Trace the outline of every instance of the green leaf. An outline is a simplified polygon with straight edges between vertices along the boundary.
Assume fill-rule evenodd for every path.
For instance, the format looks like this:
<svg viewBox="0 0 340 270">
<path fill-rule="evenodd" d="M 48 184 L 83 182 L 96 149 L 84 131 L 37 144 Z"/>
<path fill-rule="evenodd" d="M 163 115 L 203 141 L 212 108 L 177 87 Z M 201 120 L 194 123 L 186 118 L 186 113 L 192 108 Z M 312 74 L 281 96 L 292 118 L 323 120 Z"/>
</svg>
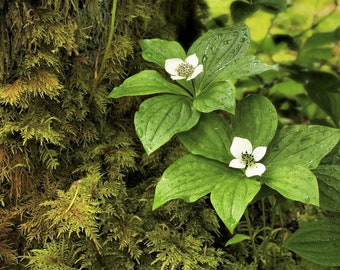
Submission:
<svg viewBox="0 0 340 270">
<path fill-rule="evenodd" d="M 253 147 L 261 146 L 265 146 L 269 145 L 275 134 L 277 128 L 277 124 L 278 120 L 276 111 L 274 106 L 268 99 L 263 96 L 259 95 L 250 95 L 239 102 L 236 107 L 236 111 L 235 115 L 232 120 L 232 123 L 235 136 L 236 136 L 248 139 L 252 143 Z"/>
<path fill-rule="evenodd" d="M 279 192 L 280 194 L 289 199 L 315 205 L 319 205 L 319 192 L 317 180 L 314 174 L 307 168 L 295 165 L 285 167 L 281 166 L 268 168 L 268 169 L 261 178 L 262 181 L 271 188 Z"/>
<path fill-rule="evenodd" d="M 221 179 L 212 192 L 210 197 L 212 204 L 218 215 L 230 231 L 232 233 L 237 225 L 243 214 L 245 210 L 248 205 L 259 191 L 261 187 L 260 181 L 251 180 L 244 176 L 244 174 L 239 172 L 235 170 L 229 169 L 225 177 L 226 178 Z"/>
<path fill-rule="evenodd" d="M 204 72 L 195 78 L 194 82 L 198 93 L 214 80 L 223 69 L 235 62 L 245 55 L 249 47 L 250 39 L 248 27 L 244 24 L 240 23 L 231 28 L 219 28 L 208 31 L 195 41 L 189 49 L 188 55 L 195 53 L 201 61 L 204 67 Z"/>
<path fill-rule="evenodd" d="M 235 88 L 233 84 L 229 81 L 218 81 L 220 82 L 215 82 L 211 84 L 202 92 L 194 98 L 193 106 L 199 111 L 207 113 L 217 110 L 223 110 L 233 114 L 235 111 Z"/>
<path fill-rule="evenodd" d="M 119 86 L 114 88 L 109 95 L 110 98 L 117 98 L 125 96 L 134 96 L 147 95 L 161 93 L 168 93 L 180 95 L 190 96 L 190 94 L 180 87 L 176 85 L 169 82 L 160 75 L 157 71 L 151 70 L 144 70 L 128 78 Z"/>
<path fill-rule="evenodd" d="M 318 63 L 321 59 L 325 60 L 329 60 L 332 59 L 333 55 L 333 49 L 330 47 L 326 47 L 324 48 L 314 48 L 309 50 L 303 51 L 300 52 L 295 62 L 299 65 L 307 67 L 309 66 L 313 66 L 315 62 Z"/>
<path fill-rule="evenodd" d="M 288 79 L 281 82 L 277 83 L 271 87 L 269 93 L 270 95 L 273 99 L 277 97 L 283 97 L 294 100 L 298 100 L 298 96 L 300 95 L 304 95 L 305 94 L 305 90 L 302 84 L 297 82 L 296 81 L 291 79 Z M 286 90 L 289 89 L 289 91 Z"/>
<path fill-rule="evenodd" d="M 204 24 L 207 29 L 212 29 L 220 27 L 226 27 L 228 23 L 229 17 L 226 13 L 219 15 L 212 18 L 206 21 L 205 22 Z"/>
<path fill-rule="evenodd" d="M 261 73 L 265 71 L 273 69 L 273 67 L 262 62 L 261 60 L 254 56 L 244 56 L 234 63 L 227 66 L 216 76 L 215 81 L 224 80 L 236 80 L 242 78 L 247 77 Z"/>
<path fill-rule="evenodd" d="M 153 208 L 154 210 L 168 201 L 175 199 L 182 199 L 187 202 L 193 202 L 211 192 L 220 181 L 228 176 L 229 169 L 225 164 L 198 156 L 189 154 L 179 159 L 166 169 L 156 187 Z"/>
<path fill-rule="evenodd" d="M 189 98 L 184 96 L 170 95 L 161 95 L 163 96 L 158 96 L 148 99 L 142 103 L 135 115 L 134 121 L 137 134 L 141 141 L 147 153 L 151 153 L 167 142 L 177 133 L 189 130 L 191 128 L 196 125 L 201 114 L 195 110 L 192 105 L 192 100 Z"/>
<path fill-rule="evenodd" d="M 282 12 L 286 9 L 287 5 L 287 0 L 258 0 L 257 2 L 264 11 L 275 14 Z"/>
<path fill-rule="evenodd" d="M 325 165 L 339 165 L 340 163 L 340 140 L 339 142 L 325 157 L 321 160 L 320 164 Z"/>
<path fill-rule="evenodd" d="M 257 11 L 259 7 L 258 5 L 255 5 L 251 3 L 240 1 L 233 1 L 230 6 L 230 11 L 232 18 L 235 23 L 241 22 L 243 21 Z"/>
<path fill-rule="evenodd" d="M 307 86 L 306 84 L 306 89 L 310 98 L 323 110 L 331 117 L 336 127 L 340 127 L 340 88 L 338 86 L 337 90 L 339 93 L 333 93 L 334 89 L 330 90 L 322 87 L 318 88 L 318 84 L 312 85 L 313 84 L 308 84 Z"/>
<path fill-rule="evenodd" d="M 304 83 L 306 89 L 310 98 L 322 109 L 331 117 L 336 127 L 340 127 L 340 77 L 328 72 L 310 70 L 306 70 L 300 66 L 294 65 L 296 66 L 288 67 L 292 74 L 291 75 L 294 80 Z"/>
<path fill-rule="evenodd" d="M 225 163 L 229 163 L 233 158 L 229 151 L 231 144 L 230 133 L 226 121 L 222 117 L 215 113 L 211 113 L 207 114 L 202 114 L 200 119 L 197 125 L 188 131 L 182 133 L 176 134 L 180 140 L 184 145 L 192 154 L 196 154 Z"/>
<path fill-rule="evenodd" d="M 185 50 L 183 48 L 178 42 L 174 41 L 170 41 L 159 39 L 144 39 L 139 42 L 142 49 L 142 55 L 145 60 L 150 62 L 155 63 L 163 67 L 166 59 L 176 58 L 180 58 L 184 60 L 186 56 Z"/>
<path fill-rule="evenodd" d="M 226 246 L 230 245 L 237 244 L 245 240 L 249 240 L 251 239 L 250 236 L 241 234 L 237 234 L 232 237 L 232 238 L 227 241 Z"/>
<path fill-rule="evenodd" d="M 275 137 L 267 151 L 267 155 L 265 156 L 263 161 L 265 164 L 278 166 L 285 166 L 298 165 L 313 169 L 317 167 L 320 161 L 326 154 L 332 150 L 335 145 L 339 142 L 340 134 L 340 130 L 328 127 L 311 125 L 307 126 L 299 125 L 294 126 L 289 126 L 281 129 Z"/>
<path fill-rule="evenodd" d="M 340 77 L 335 75 L 332 73 L 320 71 L 310 70 L 300 70 L 297 75 L 298 77 L 299 75 L 299 80 L 305 83 L 307 90 L 313 91 L 312 90 L 312 88 L 316 88 L 315 92 L 316 91 L 323 93 L 325 92 L 323 91 L 336 93 L 340 94 Z"/>
<path fill-rule="evenodd" d="M 303 226 L 294 233 L 284 242 L 284 247 L 295 252 L 303 258 L 311 261 L 315 263 L 327 266 L 340 266 L 340 258 L 339 254 L 340 248 L 340 218 L 325 218 L 321 220 L 307 223 Z"/>
<path fill-rule="evenodd" d="M 306 41 L 302 49 L 303 50 L 307 50 L 323 46 L 327 44 L 336 42 L 340 40 L 340 28 L 339 26 L 333 31 L 329 32 L 317 33 L 313 33 Z"/>
<path fill-rule="evenodd" d="M 328 210 L 338 212 L 340 212 L 340 206 L 339 202 L 340 194 L 340 165 L 321 165 L 316 169 L 312 171 L 316 176 L 318 180 L 319 187 L 320 193 L 320 208 Z"/>
<path fill-rule="evenodd" d="M 331 117 L 336 127 L 340 127 L 340 78 L 332 74 L 324 72 L 311 71 L 308 77 L 304 73 L 307 82 L 305 86 L 306 89 L 310 98 L 322 109 Z"/>
</svg>

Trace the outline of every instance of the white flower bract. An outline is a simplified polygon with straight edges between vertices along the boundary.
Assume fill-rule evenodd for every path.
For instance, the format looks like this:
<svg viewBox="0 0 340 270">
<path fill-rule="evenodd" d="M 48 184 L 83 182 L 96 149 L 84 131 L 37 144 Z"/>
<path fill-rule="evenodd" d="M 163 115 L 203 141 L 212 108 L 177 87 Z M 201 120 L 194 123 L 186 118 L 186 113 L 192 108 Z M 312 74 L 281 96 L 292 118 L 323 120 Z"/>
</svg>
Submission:
<svg viewBox="0 0 340 270">
<path fill-rule="evenodd" d="M 256 147 L 254 151 L 251 142 L 247 139 L 238 137 L 234 137 L 230 150 L 231 154 L 236 158 L 229 162 L 229 167 L 240 169 L 245 169 L 245 173 L 247 177 L 257 176 L 255 175 L 261 176 L 265 172 L 266 168 L 262 163 L 256 162 L 259 161 L 263 158 L 266 153 L 267 147 L 263 146 Z"/>
<path fill-rule="evenodd" d="M 170 74 L 172 79 L 175 80 L 181 80 L 183 79 L 190 80 L 194 79 L 197 75 L 203 71 L 203 65 L 199 64 L 199 60 L 196 54 L 193 54 L 189 56 L 183 61 L 182 59 L 178 58 L 167 59 L 165 62 L 165 70 Z"/>
</svg>

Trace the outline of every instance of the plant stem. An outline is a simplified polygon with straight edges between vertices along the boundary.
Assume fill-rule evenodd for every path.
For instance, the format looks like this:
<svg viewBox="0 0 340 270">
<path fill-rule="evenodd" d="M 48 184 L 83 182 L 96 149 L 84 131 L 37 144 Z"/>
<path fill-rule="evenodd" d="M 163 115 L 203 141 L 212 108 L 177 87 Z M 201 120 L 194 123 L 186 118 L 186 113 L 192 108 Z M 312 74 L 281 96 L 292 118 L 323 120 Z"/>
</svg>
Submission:
<svg viewBox="0 0 340 270">
<path fill-rule="evenodd" d="M 79 188 L 79 186 L 77 185 L 75 193 L 68 207 L 64 212 L 63 215 L 65 215 L 72 207 L 75 201 L 78 194 Z"/>
<path fill-rule="evenodd" d="M 95 92 L 97 88 L 98 84 L 99 81 L 103 72 L 109 53 L 114 34 L 115 28 L 115 20 L 116 16 L 117 4 L 118 0 L 113 0 L 111 14 L 111 19 L 110 30 L 105 49 L 103 57 L 100 66 L 99 71 L 95 73 L 94 82 L 91 92 L 89 100 L 89 103 L 91 103 Z"/>
<path fill-rule="evenodd" d="M 244 213 L 247 225 L 249 235 L 251 239 L 251 243 L 253 252 L 253 257 L 256 262 L 257 259 L 257 252 L 255 242 L 254 235 L 253 233 L 251 221 L 249 215 L 248 208 L 246 208 Z"/>
<path fill-rule="evenodd" d="M 111 21 L 110 30 L 104 54 L 100 67 L 98 74 L 98 79 L 102 73 L 106 63 L 111 46 L 111 45 L 113 38 L 115 27 L 115 20 L 117 5 L 117 1 L 119 0 L 113 0 L 113 3 L 111 13 Z"/>
</svg>

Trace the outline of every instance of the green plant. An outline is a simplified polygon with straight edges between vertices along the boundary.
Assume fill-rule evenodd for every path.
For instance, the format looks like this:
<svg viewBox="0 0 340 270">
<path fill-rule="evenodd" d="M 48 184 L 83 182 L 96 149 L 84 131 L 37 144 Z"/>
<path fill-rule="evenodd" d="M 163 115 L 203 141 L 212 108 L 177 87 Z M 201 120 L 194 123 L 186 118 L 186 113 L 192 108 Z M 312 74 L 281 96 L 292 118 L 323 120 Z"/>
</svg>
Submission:
<svg viewBox="0 0 340 270">
<path fill-rule="evenodd" d="M 319 206 L 288 199 L 264 182 L 271 170 L 267 162 L 282 130 L 291 130 L 298 124 L 316 130 L 320 126 L 339 128 L 339 23 L 339 0 L 298 0 L 290 1 L 276 0 L 176 0 L 126 0 L 122 1 L 78 0 L 5 0 L 0 2 L 0 269 L 146 269 L 248 269 L 335 270 L 338 263 L 338 236 L 340 143 L 335 146 L 311 172 L 318 180 Z M 152 212 L 155 188 L 165 176 L 188 158 L 207 166 L 238 176 L 241 181 L 260 189 L 248 205 L 232 234 L 218 216 L 210 200 L 217 189 L 206 189 L 206 194 L 192 203 L 172 198 Z M 154 128 L 141 144 L 133 124 L 133 117 L 141 103 L 158 109 L 176 125 L 177 117 L 183 117 L 178 134 L 176 129 L 159 141 L 158 135 L 167 134 L 167 122 L 156 133 Z M 268 133 L 275 132 L 274 139 L 256 146 L 256 138 L 242 138 L 252 133 L 244 126 L 260 126 L 261 108 L 274 110 L 262 117 Z M 109 90 L 123 82 L 126 94 L 130 81 L 133 91 L 144 90 L 151 91 L 151 96 L 108 99 Z M 168 105 L 177 105 L 178 100 L 190 109 L 197 121 L 192 127 L 186 123 L 187 111 L 168 115 Z M 230 52 L 220 44 L 216 47 L 209 45 L 215 33 L 222 33 L 222 38 L 240 41 L 245 33 L 245 43 L 230 44 Z M 234 63 L 221 69 L 220 77 L 206 76 L 218 61 L 212 60 L 219 52 L 224 60 L 233 59 Z M 226 13 L 207 22 L 207 2 L 211 8 L 222 1 L 224 6 L 231 5 L 231 13 L 218 7 L 216 14 Z M 211 49 L 210 68 L 202 61 L 206 44 Z M 241 122 L 240 112 L 249 110 L 257 115 Z M 158 111 L 137 117 L 148 122 L 147 116 L 157 119 Z M 171 89 L 170 93 L 155 93 L 155 89 Z M 142 71 L 139 82 L 130 76 Z M 239 34 L 231 33 L 232 19 Z M 258 71 L 246 66 L 257 62 Z M 195 49 L 189 48 L 201 34 Z M 162 96 L 174 96 L 171 104 Z M 152 101 L 163 100 L 157 108 Z M 241 53 L 234 57 L 232 49 Z M 214 27 L 223 27 L 203 34 Z M 145 141 L 150 149 L 143 150 Z M 289 188 L 281 185 L 281 192 Z M 175 48 L 172 54 L 165 54 Z"/>
<path fill-rule="evenodd" d="M 263 72 L 271 68 L 254 57 L 245 55 L 249 44 L 249 36 L 247 28 L 244 24 L 238 23 L 234 27 L 210 30 L 193 43 L 186 54 L 178 43 L 161 40 L 147 40 L 141 41 L 144 59 L 165 67 L 177 84 L 172 83 L 165 79 L 157 71 L 147 70 L 128 78 L 123 84 L 112 91 L 109 97 L 118 98 L 123 96 L 167 93 L 146 100 L 141 105 L 134 119 L 136 131 L 147 153 L 151 153 L 167 142 L 176 135 L 190 153 L 180 158 L 166 169 L 156 187 L 153 210 L 173 199 L 182 199 L 187 202 L 193 202 L 209 194 L 212 205 L 229 230 L 233 232 L 249 204 L 255 199 L 269 196 L 261 191 L 264 187 L 272 195 L 279 194 L 288 199 L 318 206 L 320 201 L 318 181 L 312 170 L 317 168 L 321 160 L 339 143 L 340 133 L 338 129 L 315 125 L 278 126 L 278 117 L 274 106 L 268 99 L 260 95 L 251 95 L 243 99 L 235 106 L 235 92 L 232 80 Z M 232 114 L 231 121 L 225 121 L 224 117 L 214 111 L 218 110 Z M 173 63 L 178 66 L 172 67 Z M 243 171 L 233 169 L 238 168 Z"/>
</svg>

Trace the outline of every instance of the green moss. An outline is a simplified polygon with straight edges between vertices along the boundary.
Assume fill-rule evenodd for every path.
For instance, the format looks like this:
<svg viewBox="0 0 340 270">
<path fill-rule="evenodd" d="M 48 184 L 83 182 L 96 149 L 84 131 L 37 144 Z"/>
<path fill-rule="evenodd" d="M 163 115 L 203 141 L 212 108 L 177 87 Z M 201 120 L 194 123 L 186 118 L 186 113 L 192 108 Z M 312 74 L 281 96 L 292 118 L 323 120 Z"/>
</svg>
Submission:
<svg viewBox="0 0 340 270">
<path fill-rule="evenodd" d="M 93 269 L 161 269 L 175 268 L 192 269 L 213 269 L 222 262 L 222 251 L 213 247 L 214 234 L 218 233 L 218 220 L 215 214 L 204 201 L 189 205 L 179 202 L 171 203 L 162 210 L 152 212 L 151 207 L 155 183 L 163 170 L 184 151 L 175 140 L 151 156 L 146 156 L 136 136 L 133 125 L 133 115 L 141 101 L 139 98 L 109 99 L 107 95 L 115 85 L 119 85 L 125 78 L 149 65 L 140 58 L 138 41 L 143 38 L 159 38 L 182 41 L 188 45 L 201 30 L 200 17 L 204 15 L 204 5 L 203 1 L 130 0 L 118 1 L 112 42 L 108 42 L 112 27 L 110 14 L 114 1 L 71 1 L 51 0 L 27 1 L 1 1 L 0 9 L 0 168 L 0 269 Z M 182 38 L 187 31 L 189 38 Z"/>
</svg>

